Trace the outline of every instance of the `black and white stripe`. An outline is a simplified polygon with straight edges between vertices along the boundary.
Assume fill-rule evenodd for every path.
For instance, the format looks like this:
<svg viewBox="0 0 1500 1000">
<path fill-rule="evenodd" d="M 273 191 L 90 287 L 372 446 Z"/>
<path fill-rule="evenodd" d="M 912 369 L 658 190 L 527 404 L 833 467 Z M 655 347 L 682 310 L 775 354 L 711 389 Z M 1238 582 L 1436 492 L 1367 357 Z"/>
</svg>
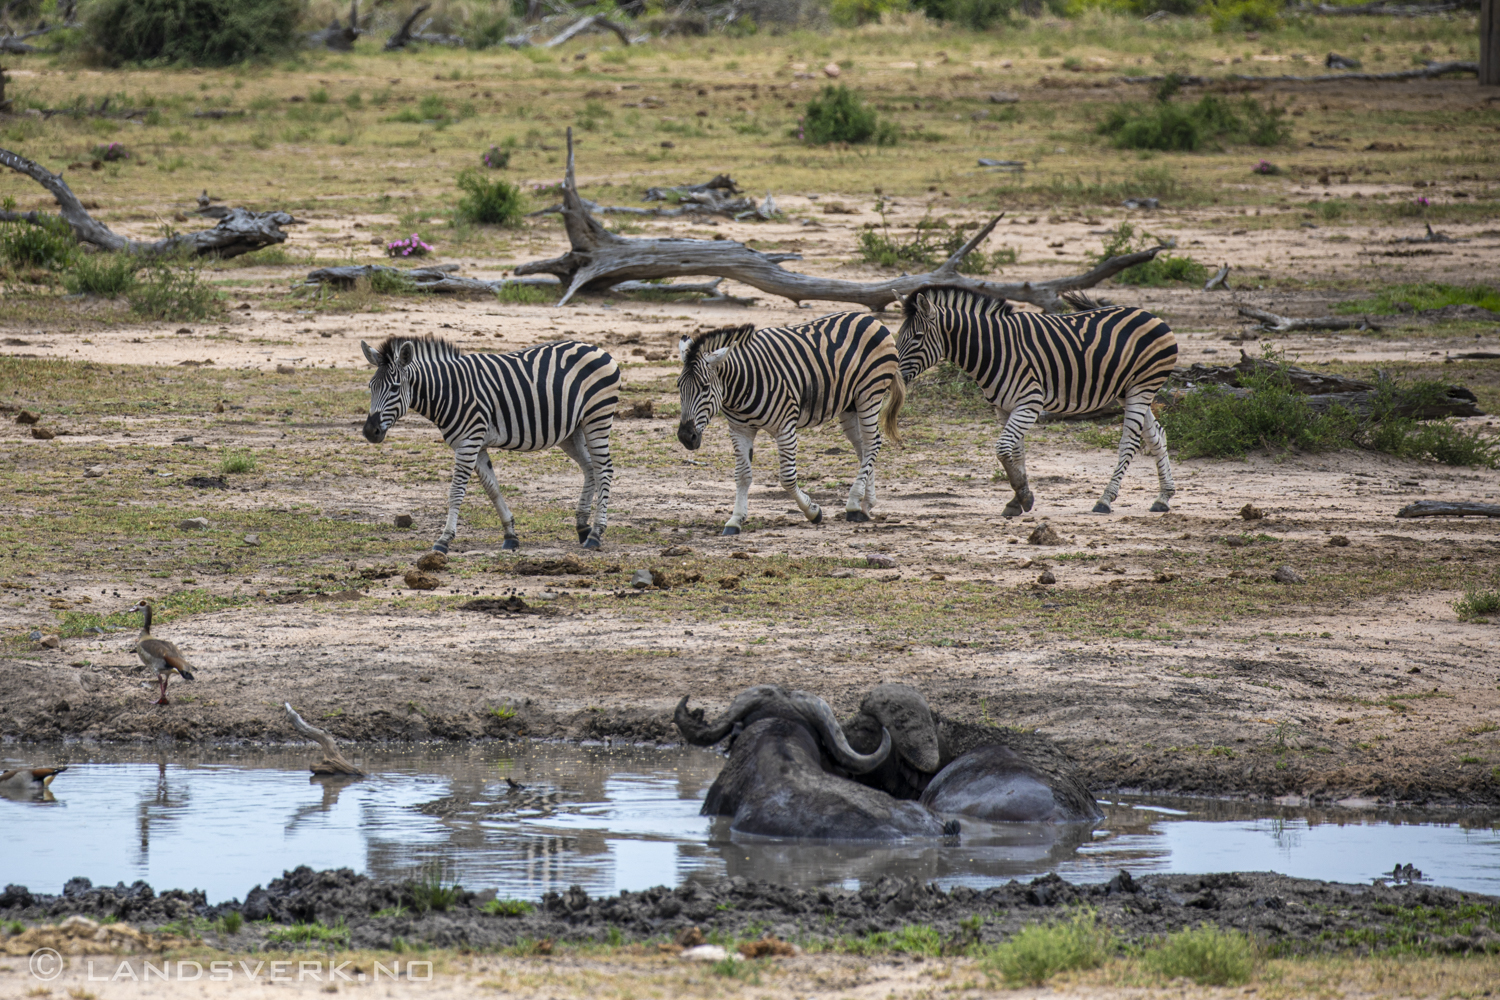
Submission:
<svg viewBox="0 0 1500 1000">
<path fill-rule="evenodd" d="M 899 443 L 896 420 L 904 398 L 894 338 L 880 322 L 867 314 L 839 313 L 797 326 L 757 330 L 751 325 L 729 327 L 682 339 L 678 347 L 684 364 L 678 383 L 682 407 L 678 438 L 690 451 L 699 448 L 708 420 L 721 411 L 727 419 L 736 457 L 736 499 L 733 512 L 722 534 L 738 534 L 747 514 L 755 436 L 764 429 L 775 437 L 779 454 L 779 482 L 810 521 L 820 524 L 823 512 L 797 484 L 797 428 L 818 425 L 836 417 L 859 458 L 859 470 L 846 503 L 846 521 L 868 521 L 874 501 L 873 472 L 884 432 Z"/>
<path fill-rule="evenodd" d="M 445 529 L 432 548 L 445 553 L 457 532 L 459 509 L 474 469 L 503 522 L 506 549 L 519 548 L 513 517 L 502 496 L 486 449 L 491 447 L 527 452 L 558 446 L 584 470 L 584 484 L 576 515 L 578 539 L 587 548 L 598 548 L 607 524 L 607 509 L 613 474 L 608 441 L 618 399 L 619 368 L 603 348 L 566 340 L 502 354 L 462 354 L 457 346 L 440 339 L 393 337 L 374 349 L 362 341 L 363 356 L 377 369 L 370 381 L 371 403 L 362 434 L 373 443 L 381 443 L 392 424 L 409 410 L 431 419 L 456 454 Z"/>
<path fill-rule="evenodd" d="M 1100 409 L 1119 399 L 1125 405 L 1124 426 L 1115 471 L 1093 511 L 1108 514 L 1134 453 L 1141 448 L 1156 458 L 1160 491 L 1150 510 L 1163 513 L 1175 491 L 1165 435 L 1150 408 L 1155 395 L 1178 360 L 1175 336 L 1163 319 L 1141 309 L 1109 306 L 1059 316 L 1015 311 L 1008 302 L 955 286 L 930 286 L 907 297 L 898 343 L 902 376 L 907 382 L 945 358 L 973 376 L 1005 425 L 996 450 L 1015 494 L 1002 513 L 1009 517 L 1031 510 L 1034 502 L 1025 470 L 1024 435 L 1041 413 L 1080 414 Z"/>
</svg>

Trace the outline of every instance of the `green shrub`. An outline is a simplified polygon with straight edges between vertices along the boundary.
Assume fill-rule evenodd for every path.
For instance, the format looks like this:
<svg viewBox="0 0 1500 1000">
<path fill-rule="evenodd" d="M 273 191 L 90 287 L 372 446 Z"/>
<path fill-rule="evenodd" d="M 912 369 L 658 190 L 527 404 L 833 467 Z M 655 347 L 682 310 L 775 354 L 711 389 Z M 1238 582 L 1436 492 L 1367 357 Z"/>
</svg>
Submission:
<svg viewBox="0 0 1500 1000">
<path fill-rule="evenodd" d="M 839 26 L 850 27 L 880 20 L 881 16 L 886 13 L 907 10 L 909 6 L 906 0 L 832 0 L 829 9 L 830 18 Z"/>
<path fill-rule="evenodd" d="M 90 42 L 106 61 L 114 63 L 156 61 L 194 65 L 227 65 L 251 59 L 263 59 L 289 51 L 299 39 L 300 3 L 296 0 L 98 0 L 88 6 L 85 27 Z"/>
<path fill-rule="evenodd" d="M 423 867 L 420 878 L 408 884 L 405 902 L 418 912 L 445 911 L 459 903 L 463 893 L 462 887 L 455 881 L 449 881 L 445 864 L 428 864 Z"/>
<path fill-rule="evenodd" d="M 289 926 L 275 927 L 268 932 L 265 940 L 267 945 L 308 945 L 315 944 L 336 947 L 349 947 L 350 933 L 342 917 L 333 926 L 327 925 L 320 922 L 299 923 Z"/>
<path fill-rule="evenodd" d="M 220 921 L 220 927 L 221 933 L 231 936 L 239 932 L 242 927 L 244 922 L 242 914 L 236 911 L 231 911 L 223 916 Z"/>
<path fill-rule="evenodd" d="M 1175 283 L 1204 283 L 1208 277 L 1207 268 L 1191 258 L 1176 256 L 1167 251 L 1161 251 L 1151 260 L 1128 268 L 1116 275 L 1113 280 L 1124 284 L 1157 287 Z M 1135 228 L 1131 223 L 1121 222 L 1103 243 L 1100 253 L 1094 257 L 1094 263 L 1100 263 L 1112 257 L 1145 249 L 1158 243 L 1157 238 L 1143 231 L 1137 236 Z"/>
<path fill-rule="evenodd" d="M 1098 127 L 1100 133 L 1111 137 L 1118 148 L 1172 151 L 1197 151 L 1211 141 L 1242 142 L 1264 146 L 1281 144 L 1290 136 L 1290 127 L 1284 121 L 1285 110 L 1272 104 L 1264 106 L 1250 97 L 1234 104 L 1214 94 L 1206 94 L 1193 104 L 1176 104 L 1167 99 L 1174 92 L 1168 79 L 1159 92 L 1165 97 L 1148 106 L 1126 103 L 1112 108 Z"/>
<path fill-rule="evenodd" d="M 1283 3 L 1279 0 L 1223 0 L 1210 6 L 1211 23 L 1214 31 L 1220 33 L 1239 31 L 1271 31 L 1279 29 L 1282 23 L 1281 14 Z"/>
<path fill-rule="evenodd" d="M 873 142 L 882 146 L 896 144 L 896 127 L 888 122 L 881 122 L 875 110 L 865 104 L 862 96 L 843 85 L 833 86 L 826 86 L 822 95 L 808 101 L 799 131 L 804 141 L 817 145 L 839 142 L 854 144 Z"/>
<path fill-rule="evenodd" d="M 1253 941 L 1242 932 L 1205 924 L 1170 935 L 1160 946 L 1146 951 L 1142 958 L 1145 967 L 1166 979 L 1188 978 L 1201 985 L 1223 986 L 1238 985 L 1248 982 L 1254 971 L 1256 953 Z"/>
<path fill-rule="evenodd" d="M 462 222 L 516 227 L 522 224 L 527 200 L 519 186 L 502 178 L 490 180 L 477 170 L 466 170 L 458 175 L 457 184 L 466 194 L 458 203 L 454 218 Z"/>
<path fill-rule="evenodd" d="M 1500 590 L 1470 590 L 1460 599 L 1454 602 L 1454 607 L 1460 620 L 1467 621 L 1490 615 L 1500 613 Z"/>
<path fill-rule="evenodd" d="M 1024 927 L 1007 941 L 996 947 L 981 959 L 981 966 L 991 979 L 1000 979 L 1010 986 L 1040 985 L 1060 972 L 1097 968 L 1114 952 L 1115 944 L 1112 932 L 1098 922 L 1093 910 L 1079 910 L 1071 919 L 1048 925 L 1035 924 Z"/>
<path fill-rule="evenodd" d="M 127 252 L 80 254 L 69 269 L 61 276 L 68 293 L 115 297 L 129 293 L 138 283 L 136 272 L 141 265 L 140 259 Z"/>
<path fill-rule="evenodd" d="M 986 30 L 1001 21 L 1009 19 L 1022 5 L 1021 0 L 918 0 L 914 5 L 933 19 L 953 22 L 976 31 Z M 1062 13 L 1067 4 L 1060 2 L 1051 2 L 1046 5 L 1056 13 Z"/>
<path fill-rule="evenodd" d="M 199 269 L 167 258 L 158 258 L 145 263 L 145 278 L 138 281 L 126 294 L 133 311 L 142 318 L 175 321 L 202 320 L 217 314 L 221 308 L 221 295 L 210 286 L 202 282 Z"/>
<path fill-rule="evenodd" d="M 485 903 L 481 908 L 482 912 L 492 915 L 508 917 L 518 917 L 533 910 L 535 905 L 525 901 L 512 899 L 501 899 L 497 898 Z"/>
<path fill-rule="evenodd" d="M 548 304 L 556 301 L 560 293 L 560 286 L 544 286 L 516 283 L 506 283 L 496 294 L 499 302 L 511 304 Z"/>
<path fill-rule="evenodd" d="M 219 466 L 219 472 L 227 474 L 239 474 L 253 471 L 256 467 L 256 459 L 253 451 L 246 450 L 226 450 Z"/>
<path fill-rule="evenodd" d="M 0 261 L 18 267 L 37 267 L 58 270 L 65 268 L 71 263 L 78 251 L 77 243 L 70 226 L 58 216 L 39 216 L 39 225 L 24 222 L 0 223 Z"/>
</svg>

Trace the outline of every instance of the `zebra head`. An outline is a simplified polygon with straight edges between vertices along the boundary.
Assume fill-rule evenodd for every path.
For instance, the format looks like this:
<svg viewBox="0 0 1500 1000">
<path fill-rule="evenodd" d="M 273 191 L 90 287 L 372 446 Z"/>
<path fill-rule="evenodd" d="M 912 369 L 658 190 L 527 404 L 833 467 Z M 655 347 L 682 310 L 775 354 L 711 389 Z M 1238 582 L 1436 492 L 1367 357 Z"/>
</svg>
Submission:
<svg viewBox="0 0 1500 1000">
<path fill-rule="evenodd" d="M 731 347 L 741 343 L 754 333 L 756 327 L 748 325 L 727 327 L 692 336 L 684 336 L 679 343 L 679 352 L 684 364 L 678 380 L 681 408 L 678 438 L 688 450 L 700 448 L 703 432 L 710 419 L 721 409 L 723 387 L 719 366 Z"/>
<path fill-rule="evenodd" d="M 938 306 L 929 290 L 923 289 L 908 295 L 903 304 L 903 322 L 898 332 L 897 347 L 900 370 L 903 382 L 909 382 L 942 360 L 945 351 Z"/>
<path fill-rule="evenodd" d="M 366 360 L 377 368 L 369 383 L 370 393 L 370 409 L 362 430 L 363 435 L 370 443 L 382 443 L 390 427 L 407 412 L 411 403 L 411 381 L 406 369 L 413 363 L 416 352 L 415 345 L 409 341 L 394 343 L 388 341 L 379 353 L 362 340 L 361 347 Z"/>
</svg>

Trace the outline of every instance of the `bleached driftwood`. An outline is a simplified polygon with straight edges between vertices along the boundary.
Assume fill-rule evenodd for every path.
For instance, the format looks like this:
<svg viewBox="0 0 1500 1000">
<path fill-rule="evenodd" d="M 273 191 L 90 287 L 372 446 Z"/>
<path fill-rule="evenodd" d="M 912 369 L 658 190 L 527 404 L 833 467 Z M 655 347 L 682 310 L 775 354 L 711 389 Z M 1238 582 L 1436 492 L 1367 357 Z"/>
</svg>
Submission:
<svg viewBox="0 0 1500 1000">
<path fill-rule="evenodd" d="M 162 255 L 188 251 L 199 256 L 233 257 L 285 241 L 287 237 L 280 227 L 298 222 L 293 216 L 283 212 L 254 212 L 241 208 L 232 209 L 211 229 L 177 235 L 150 242 L 133 240 L 114 233 L 105 225 L 92 218 L 60 174 L 54 174 L 35 162 L 5 149 L 0 149 L 0 164 L 32 178 L 51 193 L 59 204 L 59 214 L 71 227 L 79 240 L 109 251 L 125 251 L 145 255 Z M 43 214 L 32 211 L 25 213 L 0 210 L 0 221 L 19 221 L 42 225 Z"/>
<path fill-rule="evenodd" d="M 1050 311 L 1066 311 L 1062 292 L 1092 287 L 1131 266 L 1151 260 L 1165 245 L 1108 259 L 1084 274 L 1037 282 L 1003 283 L 978 281 L 961 274 L 958 268 L 964 257 L 988 237 L 1001 217 L 995 217 L 934 271 L 869 284 L 790 272 L 779 266 L 782 262 L 801 259 L 799 254 L 762 252 L 731 240 L 661 239 L 630 239 L 609 231 L 591 214 L 576 188 L 572 134 L 568 129 L 562 216 L 572 250 L 560 257 L 526 263 L 515 268 L 516 275 L 554 273 L 565 286 L 558 305 L 566 304 L 578 291 L 604 289 L 626 281 L 693 275 L 724 276 L 797 302 L 815 300 L 857 303 L 877 311 L 924 285 L 939 283 L 960 285 L 1018 301 L 1032 303 Z"/>
<path fill-rule="evenodd" d="M 1377 330 L 1382 328 L 1370 320 L 1368 316 L 1330 316 L 1303 318 L 1293 318 L 1279 315 L 1251 306 L 1241 305 L 1238 309 L 1239 314 L 1258 321 L 1262 329 L 1273 332 L 1286 332 L 1302 330 L 1327 330 L 1362 329 Z"/>
<path fill-rule="evenodd" d="M 1399 518 L 1411 518 L 1441 516 L 1462 517 L 1470 516 L 1493 517 L 1500 517 L 1500 505 L 1463 501 L 1446 501 L 1424 500 L 1415 502 L 1403 508 L 1395 515 Z"/>
<path fill-rule="evenodd" d="M 1454 61 L 1441 63 L 1430 63 L 1419 69 L 1374 73 L 1348 72 L 1308 76 L 1292 75 L 1267 76 L 1244 74 L 1226 74 L 1212 77 L 1193 75 L 1181 75 L 1174 77 L 1181 86 L 1205 86 L 1225 82 L 1274 83 L 1322 83 L 1348 81 L 1383 82 L 1434 78 L 1454 73 L 1479 74 L 1478 62 Z M 1167 75 L 1132 77 L 1118 76 L 1112 82 L 1126 84 L 1158 84 L 1168 79 Z"/>
<path fill-rule="evenodd" d="M 562 286 L 553 278 L 507 278 L 491 281 L 457 275 L 458 264 L 442 264 L 423 268 L 401 269 L 383 265 L 351 265 L 322 268 L 310 272 L 300 287 L 327 285 L 349 287 L 362 278 L 367 279 L 378 273 L 389 273 L 411 283 L 414 290 L 438 293 L 457 293 L 466 292 L 494 294 L 509 286 L 519 285 L 557 289 Z M 708 282 L 690 283 L 661 283 L 642 281 L 627 281 L 616 284 L 609 290 L 622 293 L 643 292 L 695 293 L 707 296 L 706 301 L 748 304 L 748 300 L 728 295 L 718 290 L 723 278 Z"/>
<path fill-rule="evenodd" d="M 335 738 L 329 733 L 306 722 L 292 707 L 289 703 L 284 703 L 285 712 L 294 729 L 299 733 L 317 742 L 323 747 L 324 756 L 321 761 L 311 766 L 312 773 L 323 775 L 353 775 L 362 776 L 366 773 L 349 761 L 340 753 Z"/>
</svg>

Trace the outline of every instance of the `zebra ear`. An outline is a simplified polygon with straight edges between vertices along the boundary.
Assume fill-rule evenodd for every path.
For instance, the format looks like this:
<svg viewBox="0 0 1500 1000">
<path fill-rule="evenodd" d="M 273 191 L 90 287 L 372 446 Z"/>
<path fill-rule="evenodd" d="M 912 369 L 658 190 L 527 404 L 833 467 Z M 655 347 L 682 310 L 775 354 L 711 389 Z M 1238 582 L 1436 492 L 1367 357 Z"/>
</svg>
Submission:
<svg viewBox="0 0 1500 1000">
<path fill-rule="evenodd" d="M 364 356 L 368 363 L 378 368 L 381 364 L 381 358 L 365 341 L 361 341 L 361 349 Z"/>
<path fill-rule="evenodd" d="M 681 360 L 685 365 L 689 348 L 693 339 L 689 336 L 684 336 L 680 338 L 678 347 Z"/>
<path fill-rule="evenodd" d="M 403 368 L 409 366 L 414 361 L 415 353 L 415 349 L 413 344 L 409 342 L 401 343 L 399 354 L 399 366 Z"/>
<path fill-rule="evenodd" d="M 704 359 L 710 367 L 717 365 L 725 356 L 729 350 L 729 346 L 725 346 L 709 353 L 704 355 Z"/>
<path fill-rule="evenodd" d="M 925 326 L 936 321 L 936 309 L 930 297 L 926 295 L 918 295 L 916 299 L 915 313 L 920 322 Z"/>
</svg>

